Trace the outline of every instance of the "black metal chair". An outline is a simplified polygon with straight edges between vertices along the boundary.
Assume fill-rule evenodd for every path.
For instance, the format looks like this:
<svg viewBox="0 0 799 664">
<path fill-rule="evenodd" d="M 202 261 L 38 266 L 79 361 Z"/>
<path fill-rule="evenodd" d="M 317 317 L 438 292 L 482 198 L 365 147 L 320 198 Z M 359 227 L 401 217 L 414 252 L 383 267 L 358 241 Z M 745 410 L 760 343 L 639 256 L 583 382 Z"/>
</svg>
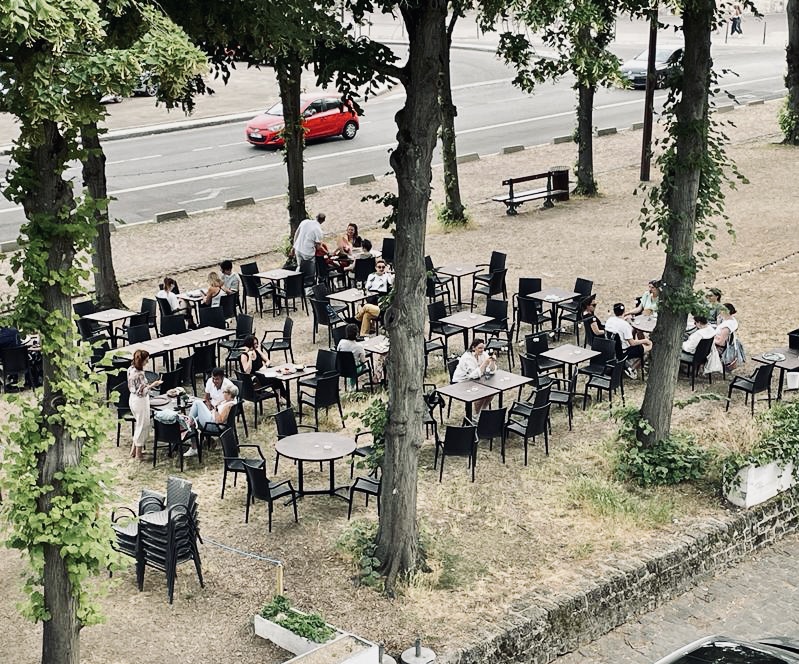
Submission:
<svg viewBox="0 0 799 664">
<path fill-rule="evenodd" d="M 431 256 L 427 255 L 424 259 L 425 263 L 425 269 L 429 276 L 433 277 L 437 285 L 444 286 L 449 290 L 455 279 L 452 276 L 439 274 L 437 268 L 435 267 Z"/>
<path fill-rule="evenodd" d="M 220 348 L 228 349 L 228 354 L 225 360 L 225 364 L 228 369 L 234 371 L 239 365 L 239 359 L 243 353 L 243 345 L 245 338 L 252 334 L 254 330 L 254 318 L 247 314 L 238 314 L 236 317 L 236 327 L 235 338 L 222 340 L 218 341 Z"/>
<path fill-rule="evenodd" d="M 342 423 L 342 429 L 345 425 L 343 411 L 340 399 L 339 384 L 339 376 L 337 375 L 320 378 L 316 383 L 315 391 L 312 393 L 305 391 L 300 387 L 298 396 L 299 418 L 301 423 L 303 416 L 303 404 L 313 407 L 315 419 L 315 424 L 318 429 L 319 423 L 319 409 L 324 408 L 329 412 L 329 407 L 336 405 L 339 411 Z"/>
<path fill-rule="evenodd" d="M 513 304 L 515 319 L 516 334 L 515 338 L 518 342 L 519 331 L 523 323 L 531 325 L 531 333 L 536 333 L 540 332 L 543 325 L 551 320 L 550 314 L 543 312 L 542 304 L 540 300 L 518 294 L 515 294 Z"/>
<path fill-rule="evenodd" d="M 362 258 L 358 258 L 354 261 L 352 273 L 355 286 L 364 286 L 367 279 L 372 273 L 376 272 L 376 259 L 372 256 Z"/>
<path fill-rule="evenodd" d="M 290 276 L 283 280 L 283 287 L 274 288 L 272 295 L 273 299 L 273 316 L 277 315 L 285 308 L 286 312 L 290 310 L 298 311 L 296 303 L 297 298 L 300 298 L 303 311 L 307 314 L 308 312 L 307 301 L 303 279 L 304 279 L 304 274 L 299 274 Z M 291 299 L 291 305 L 288 304 Z"/>
<path fill-rule="evenodd" d="M 316 373 L 303 378 L 298 381 L 300 387 L 315 389 L 319 379 L 330 376 L 338 376 L 337 368 L 337 351 L 329 349 L 318 349 L 314 365 L 312 367 L 316 369 Z"/>
<path fill-rule="evenodd" d="M 254 467 L 248 463 L 244 463 L 244 468 L 248 481 L 248 492 L 245 513 L 245 523 L 249 522 L 250 505 L 257 499 L 267 503 L 268 511 L 268 532 L 272 532 L 272 518 L 275 501 L 290 495 L 290 502 L 293 508 L 295 523 L 298 523 L 297 502 L 297 495 L 289 479 L 281 482 L 271 482 L 266 475 L 264 466 Z"/>
<path fill-rule="evenodd" d="M 282 330 L 266 330 L 263 335 L 261 342 L 261 348 L 271 357 L 271 352 L 284 352 L 284 358 L 287 363 L 290 356 L 292 364 L 294 361 L 292 345 L 293 321 L 290 317 L 287 317 L 284 322 Z M 269 340 L 269 335 L 276 335 L 280 335 Z"/>
<path fill-rule="evenodd" d="M 199 427 L 199 431 L 201 438 L 201 442 L 210 447 L 215 438 L 220 438 L 226 431 L 231 430 L 237 441 L 238 437 L 236 426 L 236 419 L 242 411 L 241 404 L 241 400 L 229 408 L 227 417 L 224 423 L 209 422 Z"/>
<path fill-rule="evenodd" d="M 384 237 L 382 241 L 381 252 L 382 258 L 389 264 L 393 264 L 395 259 L 395 253 L 396 241 L 394 237 Z"/>
<path fill-rule="evenodd" d="M 544 437 L 545 454 L 548 455 L 548 443 L 550 423 L 549 422 L 549 416 L 550 404 L 548 402 L 539 406 L 534 406 L 524 420 L 517 420 L 513 419 L 513 412 L 510 413 L 505 428 L 505 440 L 507 441 L 509 434 L 513 433 L 523 438 L 524 450 L 524 465 L 528 465 L 528 445 L 530 437 L 535 441 L 536 436 L 543 435 Z M 503 464 L 505 462 L 505 447 L 504 443 L 501 452 Z"/>
<path fill-rule="evenodd" d="M 196 381 L 196 375 L 202 376 L 203 381 L 207 380 L 216 366 L 216 349 L 214 345 L 197 346 L 194 352 L 191 356 L 192 374 L 192 386 L 194 395 L 197 396 Z"/>
<path fill-rule="evenodd" d="M 151 298 L 142 298 L 140 308 L 140 312 L 147 314 L 149 326 L 153 329 L 156 336 L 159 336 L 157 323 L 158 305 L 155 299 Z"/>
<path fill-rule="evenodd" d="M 264 468 L 266 461 L 258 444 L 240 444 L 231 430 L 227 430 L 220 435 L 220 440 L 223 451 L 223 477 L 221 493 L 221 499 L 223 499 L 225 491 L 227 474 L 232 473 L 235 488 L 238 474 L 246 474 L 245 468 L 245 464 L 257 468 Z M 243 457 L 241 453 L 241 448 L 254 448 L 257 452 L 259 458 Z"/>
<path fill-rule="evenodd" d="M 449 337 L 463 334 L 463 328 L 456 326 L 440 322 L 441 319 L 447 317 L 446 305 L 441 301 L 437 301 L 427 305 L 429 327 L 428 340 L 432 339 L 433 335 L 440 337 L 443 341 L 445 357 L 449 355 L 448 346 L 448 341 Z"/>
<path fill-rule="evenodd" d="M 227 326 L 224 312 L 221 306 L 216 307 L 206 306 L 201 306 L 199 309 L 199 327 L 212 327 L 222 329 L 226 329 Z"/>
<path fill-rule="evenodd" d="M 242 304 L 245 314 L 248 310 L 247 301 L 251 299 L 255 300 L 256 309 L 261 317 L 263 314 L 263 298 L 269 295 L 273 292 L 273 288 L 271 284 L 261 284 L 257 278 L 250 274 L 246 274 L 242 271 L 240 275 L 243 292 Z"/>
<path fill-rule="evenodd" d="M 480 273 L 473 274 L 473 282 L 477 282 L 486 285 L 490 282 L 493 273 L 502 270 L 506 268 L 506 254 L 502 252 L 492 251 L 488 264 L 479 264 L 475 267 L 485 267 L 487 268 L 486 272 Z"/>
<path fill-rule="evenodd" d="M 558 316 L 558 322 L 557 327 L 559 331 L 562 329 L 562 321 L 566 320 L 571 322 L 576 326 L 576 321 L 581 318 L 582 310 L 582 305 L 586 298 L 592 296 L 593 281 L 582 278 L 576 278 L 573 291 L 578 294 L 570 300 L 557 304 Z M 579 343 L 579 335 L 577 338 Z"/>
<path fill-rule="evenodd" d="M 377 479 L 370 477 L 364 477 L 360 476 L 349 486 L 348 505 L 348 521 L 351 517 L 353 504 L 354 494 L 359 492 L 365 494 L 366 506 L 368 506 L 369 496 L 375 496 L 377 501 L 377 514 L 380 515 L 380 503 L 381 479 Z"/>
<path fill-rule="evenodd" d="M 345 379 L 345 391 L 347 391 L 347 381 L 354 381 L 355 389 L 358 392 L 360 388 L 359 379 L 362 376 L 368 376 L 368 386 L 370 391 L 374 392 L 374 382 L 371 363 L 367 360 L 366 362 L 359 365 L 356 362 L 353 353 L 348 351 L 338 351 L 336 355 L 336 370 L 341 377 Z"/>
<path fill-rule="evenodd" d="M 773 363 L 759 365 L 749 377 L 737 376 L 733 377 L 729 387 L 727 402 L 725 412 L 729 410 L 733 390 L 742 390 L 745 394 L 745 404 L 751 394 L 751 412 L 754 417 L 755 395 L 762 392 L 767 391 L 768 407 L 771 408 L 771 381 L 774 367 Z"/>
<path fill-rule="evenodd" d="M 274 416 L 278 440 L 290 436 L 298 434 L 300 429 L 306 429 L 310 431 L 318 431 L 318 426 L 298 424 L 295 417 L 293 409 L 288 408 L 278 412 Z M 274 473 L 277 473 L 280 454 L 276 451 Z M 320 462 L 320 470 L 322 465 Z"/>
<path fill-rule="evenodd" d="M 256 274 L 260 271 L 257 262 L 253 262 L 245 263 L 240 264 L 240 275 L 246 275 L 251 276 Z"/>
<path fill-rule="evenodd" d="M 579 368 L 577 373 L 585 376 L 597 375 L 601 376 L 610 373 L 617 360 L 616 355 L 616 341 L 603 337 L 595 337 L 591 344 L 591 349 L 600 353 L 600 355 L 592 357 L 587 364 Z"/>
<path fill-rule="evenodd" d="M 695 378 L 701 367 L 705 365 L 714 343 L 714 337 L 700 340 L 694 352 L 691 356 L 691 361 L 680 358 L 680 367 L 685 366 L 691 381 L 691 388 L 693 392 L 695 388 Z M 712 374 L 708 372 L 707 376 L 709 384 L 712 384 Z"/>
<path fill-rule="evenodd" d="M 146 322 L 143 324 L 127 327 L 126 331 L 126 337 L 129 344 L 132 344 L 151 340 L 150 327 Z"/>
<path fill-rule="evenodd" d="M 244 402 L 248 402 L 253 404 L 253 427 L 257 430 L 259 413 L 263 416 L 263 402 L 274 399 L 276 406 L 276 410 L 280 411 L 280 403 L 279 394 L 277 390 L 269 386 L 256 385 L 257 376 L 236 371 L 236 375 L 238 380 L 241 385 L 241 390 L 239 394 L 239 399 Z"/>
<path fill-rule="evenodd" d="M 489 299 L 486 303 L 484 315 L 494 319 L 474 329 L 476 335 L 478 333 L 486 335 L 486 351 L 493 351 L 507 354 L 508 366 L 511 371 L 514 366 L 513 335 L 513 327 L 508 328 L 508 304 L 507 300 Z M 504 335 L 504 339 L 499 335 Z"/>
<path fill-rule="evenodd" d="M 548 333 L 542 333 L 525 336 L 525 350 L 528 355 L 536 357 L 538 364 L 539 371 L 543 373 L 558 371 L 565 372 L 565 366 L 563 362 L 542 355 L 549 350 Z"/>
<path fill-rule="evenodd" d="M 330 329 L 339 325 L 344 325 L 346 321 L 342 318 L 340 314 L 332 308 L 328 309 L 329 305 L 328 301 L 318 300 L 314 298 L 310 298 L 311 307 L 313 316 L 312 343 L 316 343 L 316 336 L 319 326 L 324 326 L 328 328 L 328 347 L 331 343 L 331 338 Z"/>
<path fill-rule="evenodd" d="M 131 435 L 134 433 L 135 419 L 130 409 L 129 404 L 130 394 L 126 377 L 117 375 L 109 371 L 106 375 L 106 381 L 107 395 L 110 399 L 112 393 L 118 394 L 118 398 L 114 404 L 117 418 L 116 446 L 120 447 L 120 440 L 122 421 L 130 422 L 131 426 Z"/>
<path fill-rule="evenodd" d="M 13 376 L 22 377 L 22 386 L 26 383 L 32 386 L 33 384 L 30 361 L 27 346 L 21 345 L 0 348 L 0 394 L 6 391 L 6 382 L 9 376 Z"/>
<path fill-rule="evenodd" d="M 493 439 L 499 437 L 504 447 L 505 437 L 505 424 L 507 412 L 507 407 L 493 409 L 482 408 L 478 417 L 476 433 L 478 440 L 489 440 L 489 451 L 493 450 Z"/>
<path fill-rule="evenodd" d="M 578 300 L 576 308 L 572 307 L 573 300 L 564 304 L 564 306 L 559 308 L 560 313 L 558 320 L 558 334 L 562 333 L 564 322 L 571 323 L 573 327 L 577 345 L 580 345 L 580 330 L 583 320 L 583 312 L 588 304 L 596 297 L 593 293 L 586 296 L 582 296 L 573 299 Z"/>
<path fill-rule="evenodd" d="M 170 459 L 176 452 L 179 458 L 180 468 L 181 473 L 184 469 L 184 462 L 183 451 L 189 449 L 193 440 L 198 450 L 198 461 L 202 464 L 202 446 L 196 431 L 190 431 L 183 433 L 178 422 L 168 423 L 161 422 L 154 418 L 153 423 L 154 427 L 153 448 L 153 468 L 156 468 L 157 456 L 157 451 L 160 443 L 166 447 L 167 453 Z"/>
<path fill-rule="evenodd" d="M 174 370 L 162 372 L 161 377 L 162 383 L 159 387 L 159 394 L 165 394 L 170 390 L 181 386 L 184 373 L 183 368 L 179 363 Z"/>
<path fill-rule="evenodd" d="M 590 375 L 585 384 L 583 399 L 583 411 L 586 407 L 589 389 L 596 389 L 598 400 L 601 401 L 603 391 L 607 392 L 609 400 L 612 406 L 612 398 L 617 389 L 620 393 L 623 406 L 625 403 L 625 399 L 623 379 L 624 375 L 624 361 L 616 361 L 611 367 L 609 372 L 602 375 L 596 374 Z"/>
<path fill-rule="evenodd" d="M 555 389 L 551 389 L 549 400 L 551 404 L 567 407 L 567 412 L 569 431 L 572 431 L 573 413 L 573 404 L 577 387 L 578 373 L 574 373 L 571 380 L 565 379 L 554 379 L 554 383 L 559 386 Z"/>
<path fill-rule="evenodd" d="M 160 332 L 162 336 L 166 336 L 183 333 L 187 331 L 187 326 L 186 319 L 183 315 L 177 314 L 164 316 L 161 317 L 161 323 Z"/>
<path fill-rule="evenodd" d="M 467 458 L 467 467 L 471 466 L 471 482 L 475 481 L 478 439 L 475 425 L 457 426 L 447 425 L 443 442 L 436 437 L 436 445 L 434 463 L 434 469 L 437 465 L 439 453 L 441 453 L 441 465 L 439 471 L 439 481 L 441 482 L 443 478 L 444 463 L 447 456 L 458 456 Z"/>
<path fill-rule="evenodd" d="M 506 277 L 507 269 L 501 269 L 491 273 L 491 277 L 488 283 L 485 284 L 477 280 L 473 281 L 473 285 L 471 295 L 470 310 L 473 310 L 475 305 L 475 295 L 483 295 L 489 300 L 496 295 L 501 295 L 503 299 L 507 299 Z"/>
</svg>

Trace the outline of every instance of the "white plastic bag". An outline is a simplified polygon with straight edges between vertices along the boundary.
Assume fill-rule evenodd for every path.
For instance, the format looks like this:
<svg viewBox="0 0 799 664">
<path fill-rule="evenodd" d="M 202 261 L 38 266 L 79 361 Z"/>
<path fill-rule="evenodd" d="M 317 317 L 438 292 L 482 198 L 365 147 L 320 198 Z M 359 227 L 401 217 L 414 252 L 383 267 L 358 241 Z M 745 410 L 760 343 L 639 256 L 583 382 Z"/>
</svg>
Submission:
<svg viewBox="0 0 799 664">
<path fill-rule="evenodd" d="M 705 364 L 704 373 L 706 375 L 713 373 L 722 373 L 723 368 L 720 356 L 717 347 L 713 344 Z"/>
</svg>

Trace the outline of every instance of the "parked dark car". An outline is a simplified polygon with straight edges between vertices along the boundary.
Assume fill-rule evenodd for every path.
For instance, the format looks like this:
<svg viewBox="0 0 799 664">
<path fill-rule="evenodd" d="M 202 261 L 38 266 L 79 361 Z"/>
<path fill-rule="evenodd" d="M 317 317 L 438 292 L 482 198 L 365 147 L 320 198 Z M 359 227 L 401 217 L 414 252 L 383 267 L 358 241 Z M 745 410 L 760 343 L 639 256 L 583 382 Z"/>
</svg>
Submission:
<svg viewBox="0 0 799 664">
<path fill-rule="evenodd" d="M 752 642 L 725 636 L 715 635 L 702 638 L 657 661 L 655 664 L 799 664 L 799 640 L 783 637 L 771 637 Z"/>
<path fill-rule="evenodd" d="M 655 84 L 656 90 L 665 87 L 669 74 L 677 67 L 682 56 L 682 45 L 663 45 L 656 48 L 655 63 Z M 631 60 L 626 61 L 621 67 L 622 76 L 631 83 L 632 87 L 637 89 L 646 88 L 648 57 L 648 50 L 644 50 Z"/>
</svg>

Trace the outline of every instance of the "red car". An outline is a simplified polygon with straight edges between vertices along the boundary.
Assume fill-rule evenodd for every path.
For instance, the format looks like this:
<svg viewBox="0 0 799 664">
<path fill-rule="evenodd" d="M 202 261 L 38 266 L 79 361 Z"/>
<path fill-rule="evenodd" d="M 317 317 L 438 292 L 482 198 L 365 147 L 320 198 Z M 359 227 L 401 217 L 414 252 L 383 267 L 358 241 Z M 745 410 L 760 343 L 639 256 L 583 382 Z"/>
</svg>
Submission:
<svg viewBox="0 0 799 664">
<path fill-rule="evenodd" d="M 329 93 L 301 95 L 300 108 L 306 140 L 339 135 L 348 140 L 355 138 L 359 127 L 359 117 L 350 104 Z M 284 142 L 282 135 L 284 127 L 283 108 L 281 103 L 277 103 L 263 113 L 248 122 L 245 132 L 246 141 L 257 146 L 281 146 Z"/>
</svg>

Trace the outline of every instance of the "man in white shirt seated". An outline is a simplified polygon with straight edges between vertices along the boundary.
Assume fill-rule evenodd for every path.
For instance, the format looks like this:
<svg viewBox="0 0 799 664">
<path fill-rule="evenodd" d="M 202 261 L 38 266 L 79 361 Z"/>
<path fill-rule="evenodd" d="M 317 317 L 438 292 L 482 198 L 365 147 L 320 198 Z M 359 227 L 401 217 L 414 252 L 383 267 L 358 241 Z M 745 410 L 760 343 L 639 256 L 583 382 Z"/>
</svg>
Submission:
<svg viewBox="0 0 799 664">
<path fill-rule="evenodd" d="M 691 362 L 698 346 L 699 342 L 704 339 L 713 338 L 716 333 L 715 329 L 708 324 L 707 317 L 703 314 L 698 314 L 693 317 L 696 328 L 689 336 L 687 340 L 682 343 L 681 361 Z"/>
<path fill-rule="evenodd" d="M 368 276 L 366 282 L 366 290 L 375 293 L 387 293 L 393 284 L 394 275 L 386 272 L 386 262 L 381 258 L 376 260 L 375 269 L 376 271 Z M 377 296 L 371 296 L 357 311 L 355 317 L 361 324 L 360 332 L 361 336 L 367 336 L 371 328 L 371 321 L 379 316 L 380 309 L 377 303 Z"/>
<path fill-rule="evenodd" d="M 625 354 L 627 361 L 625 372 L 632 379 L 637 379 L 637 370 L 641 364 L 646 353 L 652 350 L 652 341 L 647 338 L 635 338 L 632 326 L 624 317 L 626 306 L 622 303 L 616 303 L 613 307 L 614 315 L 608 318 L 605 324 L 605 333 L 616 333 L 621 341 L 621 346 Z"/>
<path fill-rule="evenodd" d="M 224 400 L 223 392 L 226 388 L 235 387 L 231 380 L 225 377 L 225 372 L 221 367 L 217 367 L 212 372 L 211 378 L 208 379 L 205 386 L 204 402 L 209 409 L 214 408 Z"/>
<path fill-rule="evenodd" d="M 220 268 L 222 276 L 222 291 L 226 294 L 237 293 L 240 289 L 240 281 L 239 276 L 232 271 L 233 267 L 232 261 L 228 260 L 223 260 L 220 264 Z"/>
</svg>

